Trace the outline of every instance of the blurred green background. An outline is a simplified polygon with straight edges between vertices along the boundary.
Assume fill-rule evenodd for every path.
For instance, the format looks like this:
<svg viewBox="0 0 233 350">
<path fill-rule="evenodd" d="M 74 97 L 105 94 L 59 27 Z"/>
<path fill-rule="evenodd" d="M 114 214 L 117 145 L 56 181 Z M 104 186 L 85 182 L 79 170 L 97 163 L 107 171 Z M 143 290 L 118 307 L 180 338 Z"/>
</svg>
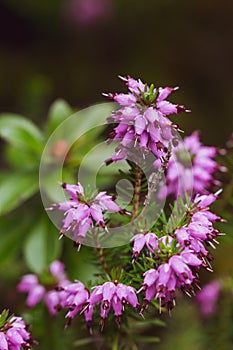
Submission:
<svg viewBox="0 0 233 350">
<path fill-rule="evenodd" d="M 144 2 L 135 0 L 83 0 L 89 3 L 87 8 L 81 4 L 82 0 L 52 0 L 46 1 L 18 0 L 0 0 L 0 113 L 7 112 L 20 114 L 31 120 L 41 128 L 45 124 L 50 106 L 58 98 L 63 98 L 75 111 L 106 100 L 101 96 L 102 92 L 120 92 L 124 87 L 117 75 L 130 75 L 156 85 L 167 86 L 179 86 L 180 90 L 171 97 L 172 101 L 182 104 L 192 110 L 191 114 L 177 116 L 174 119 L 188 135 L 194 128 L 200 130 L 202 141 L 208 145 L 223 146 L 233 127 L 233 40 L 233 2 L 225 0 L 220 2 L 195 0 L 195 2 L 163 0 L 148 0 Z M 155 335 L 161 337 L 161 345 L 151 345 L 147 347 L 161 350 L 174 348 L 194 350 L 202 350 L 208 345 L 211 349 L 228 350 L 233 349 L 232 336 L 225 332 L 227 327 L 233 326 L 230 322 L 220 331 L 228 339 L 218 344 L 212 339 L 217 322 L 213 323 L 206 333 L 195 306 L 187 301 L 180 301 L 169 322 L 167 316 L 163 317 L 168 324 L 162 331 L 156 328 Z M 2 296 L 1 307 L 15 305 L 19 302 L 14 289 L 21 272 L 29 273 L 28 267 L 15 263 L 22 260 L 22 253 L 16 249 L 15 239 L 24 241 L 24 233 L 30 225 L 25 218 L 31 205 L 38 205 L 38 197 L 32 197 L 29 202 L 19 210 L 14 211 L 14 223 L 9 214 L 3 217 L 1 225 L 2 244 L 0 249 L 2 258 L 0 263 L 2 280 L 0 287 Z M 232 274 L 232 240 L 229 234 L 217 253 L 214 266 L 217 276 Z M 75 252 L 69 253 L 72 248 L 67 242 L 63 248 L 63 255 L 66 259 L 71 278 L 75 278 L 75 268 L 80 266 L 83 258 L 78 258 Z M 230 220 L 225 231 L 232 232 L 232 212 L 227 216 Z M 4 171 L 8 166 L 5 154 L 0 165 Z M 16 220 L 20 221 L 21 233 L 14 232 Z M 29 236 L 26 246 L 30 245 L 34 233 Z M 203 281 L 208 280 L 213 276 L 203 275 Z M 5 143 L 1 141 L 1 150 L 5 151 Z M 48 346 L 42 342 L 42 347 L 48 350 Z M 41 228 L 46 230 L 42 219 Z M 4 238 L 9 231 L 10 239 Z M 43 338 L 40 328 L 37 333 Z M 66 344 L 61 346 L 59 350 L 66 348 Z M 35 319 L 42 317 L 35 314 Z M 69 107 L 65 114 L 69 115 Z M 70 335 L 70 340 L 76 335 Z"/>
</svg>

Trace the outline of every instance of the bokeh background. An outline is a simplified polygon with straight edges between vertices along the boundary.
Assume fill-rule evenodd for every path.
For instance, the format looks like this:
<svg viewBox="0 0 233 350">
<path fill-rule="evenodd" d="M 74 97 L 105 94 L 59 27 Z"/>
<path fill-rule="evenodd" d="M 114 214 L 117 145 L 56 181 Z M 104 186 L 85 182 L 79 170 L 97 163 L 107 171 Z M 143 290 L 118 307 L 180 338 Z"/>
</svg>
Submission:
<svg viewBox="0 0 233 350">
<path fill-rule="evenodd" d="M 233 72 L 232 68 L 233 56 L 233 47 L 232 43 L 233 29 L 232 17 L 233 5 L 231 1 L 224 0 L 220 3 L 216 1 L 204 1 L 198 0 L 194 2 L 164 0 L 160 1 L 149 0 L 145 2 L 129 0 L 54 0 L 37 2 L 28 0 L 2 0 L 0 7 L 0 32 L 1 46 L 0 69 L 0 105 L 1 111 L 19 112 L 41 123 L 50 103 L 57 97 L 62 97 L 72 105 L 81 108 L 103 100 L 101 91 L 121 91 L 122 85 L 116 76 L 129 74 L 144 81 L 162 85 L 180 86 L 180 90 L 174 98 L 181 103 L 185 103 L 192 111 L 191 115 L 179 117 L 180 123 L 186 130 L 200 129 L 205 142 L 219 144 L 228 136 L 233 112 Z"/>
<path fill-rule="evenodd" d="M 188 134 L 197 129 L 201 131 L 201 140 L 207 144 L 222 147 L 233 129 L 233 41 L 233 2 L 225 0 L 219 1 L 198 0 L 191 2 L 180 0 L 148 0 L 144 2 L 135 0 L 51 0 L 47 1 L 13 0 L 0 0 L 0 112 L 18 113 L 31 120 L 41 127 L 45 122 L 50 105 L 58 98 L 64 98 L 74 109 L 80 109 L 105 100 L 100 93 L 120 91 L 124 88 L 117 76 L 128 74 L 143 81 L 163 86 L 180 86 L 179 90 L 170 99 L 191 108 L 192 113 L 175 117 L 175 121 Z M 202 350 L 207 336 L 211 339 L 216 329 L 208 330 L 208 335 L 203 330 L 203 325 L 194 306 L 187 301 L 181 300 L 171 319 L 165 318 L 167 325 L 165 329 L 156 329 L 156 336 L 161 336 L 161 345 L 150 345 L 158 350 L 171 349 L 176 345 L 179 349 Z M 215 266 L 216 276 L 233 273 L 232 257 L 233 242 L 228 238 L 218 251 Z M 6 270 L 9 266 L 9 261 L 3 262 L 1 274 L 3 279 L 1 286 L 2 293 L 8 293 L 3 282 L 15 284 L 18 277 L 17 270 L 28 272 L 25 268 L 16 267 L 16 272 L 7 276 Z M 17 299 L 13 291 L 4 298 L 12 306 Z M 225 345 L 218 344 L 218 350 L 232 349 L 232 343 L 228 339 Z M 1 162 L 1 167 L 6 168 L 4 156 Z M 7 247 L 14 250 L 13 240 Z M 2 141 L 0 150 L 5 150 L 5 145 Z M 203 279 L 207 281 L 211 277 L 204 275 Z M 223 338 L 226 329 L 222 329 Z M 73 261 L 75 257 L 67 259 Z"/>
</svg>

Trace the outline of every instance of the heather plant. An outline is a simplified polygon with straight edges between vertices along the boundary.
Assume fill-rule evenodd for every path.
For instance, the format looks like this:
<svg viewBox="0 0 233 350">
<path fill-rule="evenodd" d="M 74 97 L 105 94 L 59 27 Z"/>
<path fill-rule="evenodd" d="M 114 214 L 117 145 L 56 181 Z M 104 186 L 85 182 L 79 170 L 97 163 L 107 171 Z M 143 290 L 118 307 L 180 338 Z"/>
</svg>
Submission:
<svg viewBox="0 0 233 350">
<path fill-rule="evenodd" d="M 93 343 L 104 349 L 139 349 L 141 344 L 157 342 L 158 338 L 151 330 L 153 326 L 162 325 L 160 313 L 171 313 L 181 295 L 194 296 L 201 285 L 199 274 L 202 269 L 212 272 L 212 252 L 219 243 L 222 232 L 216 225 L 225 221 L 212 211 L 212 205 L 217 200 L 221 201 L 220 174 L 227 171 L 227 165 L 218 163 L 215 158 L 220 152 L 216 148 L 202 145 L 196 132 L 182 140 L 178 124 L 172 121 L 174 115 L 190 112 L 186 107 L 168 101 L 168 96 L 179 88 L 157 87 L 129 77 L 120 77 L 128 88 L 128 93 L 109 93 L 104 95 L 112 101 L 118 103 L 119 108 L 112 110 L 115 106 L 112 102 L 94 106 L 65 118 L 54 126 L 41 156 L 40 169 L 40 193 L 47 215 L 60 234 L 49 233 L 59 246 L 66 240 L 66 249 L 75 250 L 75 257 L 84 256 L 92 265 L 93 273 L 84 281 L 76 273 L 74 278 L 70 278 L 65 266 L 61 261 L 62 253 L 57 252 L 54 259 L 41 260 L 38 250 L 38 234 L 34 232 L 27 245 L 27 259 L 34 272 L 23 276 L 17 287 L 18 292 L 27 294 L 26 305 L 31 309 L 44 302 L 51 317 L 65 317 L 64 324 L 69 330 L 74 322 L 87 326 L 87 334 L 83 339 L 75 332 L 75 347 Z M 209 310 L 213 307 L 219 292 L 216 284 L 211 287 Z M 79 158 L 78 147 L 83 140 L 90 145 L 83 159 Z M 95 176 L 88 173 L 88 165 L 91 161 Z M 96 148 L 93 141 L 102 139 Z M 205 299 L 205 289 L 199 300 Z M 1 343 L 4 349 L 5 334 Z M 79 122 L 78 113 L 84 118 Z M 35 258 L 39 257 L 39 268 Z"/>
<path fill-rule="evenodd" d="M 3 350 L 14 350 L 12 349 L 18 350 L 22 349 L 27 350 L 31 349 L 33 343 L 33 339 L 32 339 L 30 334 L 27 329 L 27 326 L 21 317 L 17 317 L 13 315 L 9 315 L 9 311 L 4 309 L 0 315 L 0 349 Z"/>
<path fill-rule="evenodd" d="M 233 283 L 231 267 L 231 259 L 229 267 L 226 258 L 224 262 L 225 264 L 224 269 L 221 273 L 217 272 L 214 277 L 208 276 L 208 282 L 202 286 L 201 290 L 197 292 L 195 300 L 199 313 L 200 322 L 202 323 L 203 337 L 203 346 L 210 346 L 214 349 L 225 348 L 231 348 L 233 336 L 232 327 L 233 297 Z M 233 165 L 233 152 L 232 133 L 225 146 L 225 149 L 222 149 L 218 158 L 218 163 L 228 171 L 224 171 L 222 179 L 225 185 L 225 188 L 217 206 L 216 209 L 221 212 L 226 221 L 222 224 L 218 224 L 220 230 L 223 224 L 226 233 L 225 242 L 222 251 L 226 251 L 229 245 L 231 248 L 232 238 L 232 216 L 233 180 L 232 176 L 233 172 L 232 163 Z M 215 329 L 219 329 L 219 332 L 215 333 Z"/>
</svg>

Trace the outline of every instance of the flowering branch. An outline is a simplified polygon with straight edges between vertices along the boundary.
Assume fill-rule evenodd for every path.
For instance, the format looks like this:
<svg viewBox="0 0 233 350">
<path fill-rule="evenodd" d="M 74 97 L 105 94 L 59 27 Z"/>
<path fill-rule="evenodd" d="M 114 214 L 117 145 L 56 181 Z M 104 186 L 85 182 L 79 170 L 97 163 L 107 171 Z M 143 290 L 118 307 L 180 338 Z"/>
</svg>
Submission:
<svg viewBox="0 0 233 350">
<path fill-rule="evenodd" d="M 214 148 L 201 146 L 197 134 L 186 140 L 187 145 L 192 144 L 192 152 L 198 152 L 198 160 L 192 155 L 191 159 L 198 170 L 194 172 L 194 196 L 184 203 L 180 200 L 182 208 L 182 219 L 177 218 L 178 201 L 170 204 L 176 224 L 170 229 L 169 221 L 163 211 L 158 221 L 151 212 L 151 222 L 143 221 L 144 227 L 135 221 L 141 209 L 140 218 L 144 218 L 147 209 L 155 204 L 152 200 L 153 193 L 160 190 L 161 177 L 165 174 L 167 178 L 169 195 L 179 195 L 178 188 L 180 178 L 185 194 L 190 188 L 190 176 L 192 172 L 177 136 L 178 126 L 169 120 L 168 115 L 188 111 L 185 107 L 167 101 L 167 97 L 178 88 L 148 86 L 137 79 L 122 78 L 130 91 L 126 94 L 107 94 L 108 98 L 112 99 L 120 104 L 120 108 L 112 113 L 108 120 L 115 125 L 109 135 L 108 143 L 115 140 L 118 144 L 112 157 L 106 161 L 106 165 L 126 159 L 135 173 L 133 202 L 129 203 L 132 213 L 130 230 L 127 234 L 132 236 L 132 226 L 137 231 L 126 247 L 119 249 L 117 259 L 111 250 L 105 258 L 101 244 L 103 235 L 112 235 L 110 229 L 117 226 L 116 221 L 111 220 L 110 212 L 123 214 L 123 224 L 127 221 L 124 216 L 128 209 L 121 209 L 112 196 L 104 192 L 87 194 L 81 184 L 63 184 L 63 188 L 69 195 L 69 199 L 62 203 L 52 205 L 48 210 L 60 210 L 64 212 L 61 234 L 65 235 L 71 232 L 72 239 L 78 244 L 85 244 L 87 239 L 93 238 L 104 274 L 87 288 L 81 281 L 70 282 L 66 276 L 62 265 L 58 262 L 51 263 L 49 270 L 53 282 L 45 287 L 35 275 L 25 275 L 17 288 L 21 292 L 28 292 L 27 305 L 31 307 L 43 299 L 48 307 L 50 313 L 54 315 L 61 309 L 67 309 L 68 324 L 78 314 L 83 314 L 88 328 L 92 334 L 92 326 L 98 320 L 102 332 L 107 318 L 111 321 L 113 314 L 118 329 L 123 321 L 122 315 L 142 315 L 146 308 L 156 306 L 160 313 L 165 308 L 170 312 L 176 303 L 177 290 L 182 290 L 187 296 L 192 296 L 199 287 L 199 272 L 201 268 L 212 271 L 211 263 L 212 257 L 209 251 L 209 247 L 215 248 L 221 233 L 214 226 L 215 222 L 223 220 L 210 210 L 210 206 L 218 197 L 221 191 L 211 194 L 206 184 L 210 182 L 218 165 L 212 158 L 217 153 Z M 143 192 L 144 167 L 145 163 L 150 172 L 147 185 L 148 192 L 143 204 L 140 202 Z M 113 349 L 120 348 L 119 332 L 113 343 Z M 173 168 L 177 165 L 181 174 L 175 173 Z"/>
</svg>

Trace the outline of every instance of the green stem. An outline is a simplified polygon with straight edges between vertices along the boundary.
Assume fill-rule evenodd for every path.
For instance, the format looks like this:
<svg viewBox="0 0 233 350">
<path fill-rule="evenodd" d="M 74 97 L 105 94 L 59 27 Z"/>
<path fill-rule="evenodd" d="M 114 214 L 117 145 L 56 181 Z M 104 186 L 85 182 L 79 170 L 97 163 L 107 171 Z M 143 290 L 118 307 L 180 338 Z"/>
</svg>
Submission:
<svg viewBox="0 0 233 350">
<path fill-rule="evenodd" d="M 54 339 L 54 329 L 53 324 L 54 320 L 52 320 L 50 315 L 49 315 L 47 310 L 45 306 L 43 312 L 44 321 L 46 332 L 45 338 L 46 336 L 45 343 L 45 349 L 53 349 L 55 348 Z"/>
<path fill-rule="evenodd" d="M 104 255 L 103 250 L 100 244 L 97 233 L 95 229 L 93 229 L 93 236 L 95 241 L 96 247 L 98 254 L 100 262 L 101 265 L 106 274 L 109 274 L 108 268 Z"/>
<path fill-rule="evenodd" d="M 171 145 L 169 145 L 168 150 L 166 157 L 164 157 L 161 167 L 157 170 L 151 174 L 148 180 L 148 192 L 144 202 L 144 205 L 141 214 L 141 218 L 144 215 L 146 210 L 150 203 L 152 195 L 157 189 L 164 173 L 166 169 L 171 156 L 171 152 L 172 148 Z"/>
<path fill-rule="evenodd" d="M 133 221 L 137 216 L 139 207 L 140 199 L 141 184 L 142 172 L 140 167 L 138 165 L 136 168 L 136 175 L 135 184 L 134 195 L 133 202 L 132 219 Z"/>
<path fill-rule="evenodd" d="M 118 350 L 118 334 L 117 332 L 115 339 L 113 341 L 112 346 L 112 350 Z"/>
</svg>

